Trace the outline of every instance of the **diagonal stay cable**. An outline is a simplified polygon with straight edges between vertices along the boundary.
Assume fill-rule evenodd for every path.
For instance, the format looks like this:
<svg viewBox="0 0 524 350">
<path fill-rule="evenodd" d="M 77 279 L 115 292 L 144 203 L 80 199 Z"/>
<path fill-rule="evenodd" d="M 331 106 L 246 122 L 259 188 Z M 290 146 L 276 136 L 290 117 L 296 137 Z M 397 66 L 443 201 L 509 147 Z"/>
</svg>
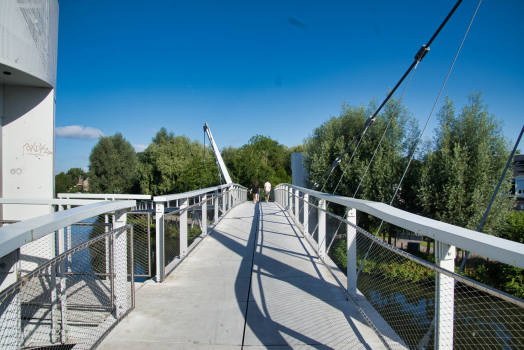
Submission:
<svg viewBox="0 0 524 350">
<path fill-rule="evenodd" d="M 382 107 L 386 104 L 400 85 L 405 79 L 414 67 L 415 69 L 429 51 L 430 46 L 448 21 L 462 2 L 462 0 L 458 0 L 452 9 L 443 21 L 430 39 L 427 44 L 422 46 L 414 57 L 414 61 L 408 69 L 387 96 L 385 100 L 381 104 L 373 114 L 365 123 L 363 127 L 346 148 L 340 156 L 335 159 L 331 166 L 313 186 L 313 189 L 317 188 L 324 178 L 331 175 L 336 166 L 340 164 L 343 156 L 348 152 L 351 147 L 360 136 L 364 134 L 375 120 Z M 325 182 L 327 184 L 327 178 Z M 325 187 L 324 183 L 323 189 Z"/>
<path fill-rule="evenodd" d="M 458 0 L 457 2 L 428 42 L 427 44 L 422 46 L 414 57 L 414 61 L 394 87 L 390 92 L 386 98 L 373 114 L 365 123 L 363 127 L 346 148 L 340 156 L 335 159 L 331 166 L 313 186 L 313 189 L 317 188 L 324 178 L 332 173 L 335 167 L 340 164 L 342 158 L 349 150 L 354 143 L 361 135 L 365 133 L 370 126 L 375 121 L 376 117 L 382 108 L 393 95 L 394 93 L 404 80 L 412 69 L 418 65 L 429 51 L 430 46 L 435 39 L 461 3 L 463 0 Z"/>
<path fill-rule="evenodd" d="M 397 104 L 393 112 L 393 115 L 390 119 L 378 144 L 368 165 L 365 172 L 362 177 L 358 186 L 353 196 L 353 198 L 355 198 L 362 183 L 372 163 L 377 152 L 380 147 L 383 140 L 394 118 L 394 116 L 400 106 L 402 99 L 407 88 L 415 71 L 416 67 L 412 72 L 410 77 L 406 85 L 402 94 L 397 102 Z"/>
<path fill-rule="evenodd" d="M 441 88 L 434 104 L 429 115 L 423 130 L 418 140 L 414 147 L 408 163 L 401 179 L 399 183 L 391 200 L 390 204 L 391 206 L 394 201 L 411 163 L 416 153 L 417 148 L 420 143 L 433 113 L 439 100 L 445 86 L 463 45 L 482 1 L 480 0 L 467 29 L 448 72 Z M 373 245 L 373 242 L 368 249 L 360 266 L 357 272 L 357 278 L 361 271 L 368 255 Z M 380 225 L 375 235 L 377 237 L 383 224 L 384 220 L 382 220 Z"/>
<path fill-rule="evenodd" d="M 394 118 L 395 113 L 396 113 L 400 106 L 404 95 L 416 69 L 416 67 L 412 71 L 409 79 L 406 84 L 402 93 L 396 104 L 391 117 L 385 129 L 379 142 L 367 167 L 353 196 L 355 198 L 362 183 L 372 163 L 377 152 L 380 147 L 389 128 Z M 338 227 L 333 236 L 328 247 L 327 246 L 326 254 L 328 253 L 330 248 L 333 243 L 336 236 L 343 222 L 340 222 Z M 326 210 L 330 203 L 329 201 L 326 205 Z M 334 195 L 338 186 L 337 187 L 333 193 Z M 340 178 L 339 185 L 342 178 Z"/>
</svg>

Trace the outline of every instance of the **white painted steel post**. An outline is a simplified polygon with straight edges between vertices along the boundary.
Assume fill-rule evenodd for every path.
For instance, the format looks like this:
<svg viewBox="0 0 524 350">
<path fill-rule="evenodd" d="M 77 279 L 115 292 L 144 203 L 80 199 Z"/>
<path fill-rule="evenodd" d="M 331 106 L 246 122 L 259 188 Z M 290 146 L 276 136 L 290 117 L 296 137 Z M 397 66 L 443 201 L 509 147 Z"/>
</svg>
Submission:
<svg viewBox="0 0 524 350">
<path fill-rule="evenodd" d="M 222 189 L 222 214 L 223 216 L 226 211 L 226 207 L 227 195 L 228 194 L 224 193 L 224 189 Z"/>
<path fill-rule="evenodd" d="M 202 236 L 206 236 L 207 234 L 207 196 L 208 195 L 204 194 L 201 199 L 202 203 L 202 219 L 201 223 L 202 227 L 201 226 Z"/>
<path fill-rule="evenodd" d="M 216 190 L 214 194 L 214 223 L 217 223 L 219 216 L 219 203 L 218 190 Z"/>
<path fill-rule="evenodd" d="M 356 228 L 351 225 L 347 224 L 347 290 L 351 297 L 357 297 L 357 232 Z M 350 208 L 346 208 L 347 212 L 346 219 L 351 223 L 357 226 L 357 213 L 356 209 Z"/>
<path fill-rule="evenodd" d="M 306 193 L 305 192 L 303 199 L 304 205 L 303 203 L 303 208 L 304 216 L 303 214 L 304 220 L 303 224 L 304 230 L 304 235 L 308 235 L 309 233 L 309 226 L 308 228 L 309 220 L 309 204 L 308 206 L 309 195 Z"/>
<path fill-rule="evenodd" d="M 294 214 L 292 212 L 293 200 L 293 190 L 290 186 L 288 189 L 288 202 L 289 204 L 288 209 L 290 213 L 290 214 Z"/>
<path fill-rule="evenodd" d="M 440 273 L 436 273 L 436 287 L 435 308 L 436 318 L 435 341 L 435 349 L 444 350 L 453 350 L 454 308 L 454 279 Z M 454 260 L 456 256 L 456 247 L 439 241 L 435 241 L 435 255 L 437 265 L 446 270 L 454 272 Z"/>
<path fill-rule="evenodd" d="M 156 283 L 162 283 L 165 277 L 164 262 L 164 203 L 156 203 L 156 213 L 155 217 L 156 229 Z"/>
<path fill-rule="evenodd" d="M 180 207 L 181 211 L 180 214 L 180 229 L 179 238 L 180 250 L 179 248 L 180 254 L 180 258 L 184 257 L 187 253 L 188 242 L 187 239 L 187 212 L 186 208 L 188 207 L 188 198 L 183 198 Z"/>
<path fill-rule="evenodd" d="M 294 215 L 296 220 L 299 220 L 299 209 L 298 211 L 299 205 L 299 199 L 300 193 L 298 189 L 294 191 L 296 192 L 295 193 L 294 202 L 295 202 Z"/>
<path fill-rule="evenodd" d="M 121 318 L 131 306 L 131 300 L 128 296 L 128 290 L 129 286 L 127 281 L 128 279 L 128 259 L 128 245 L 127 230 L 122 230 L 122 231 L 114 235 L 113 248 L 113 262 L 114 269 L 113 273 L 115 274 L 114 279 L 116 315 L 117 318 Z M 127 213 L 127 209 L 115 210 L 113 229 L 117 229 L 126 225 Z"/>
<path fill-rule="evenodd" d="M 318 209 L 318 236 L 319 254 L 320 258 L 324 259 L 326 250 L 326 215 L 325 211 L 326 207 L 326 200 L 320 199 L 319 202 L 319 206 L 322 210 Z"/>
</svg>

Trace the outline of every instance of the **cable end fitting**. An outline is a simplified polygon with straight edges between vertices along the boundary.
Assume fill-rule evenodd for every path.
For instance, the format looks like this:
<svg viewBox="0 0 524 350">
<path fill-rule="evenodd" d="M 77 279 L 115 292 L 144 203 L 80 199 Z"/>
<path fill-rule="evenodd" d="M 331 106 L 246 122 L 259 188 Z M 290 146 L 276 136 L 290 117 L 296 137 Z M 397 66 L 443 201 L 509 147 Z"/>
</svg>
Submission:
<svg viewBox="0 0 524 350">
<path fill-rule="evenodd" d="M 428 47 L 425 46 L 427 45 L 423 45 L 419 50 L 415 56 L 414 58 L 417 62 L 421 62 L 422 60 L 429 51 L 431 49 Z"/>
</svg>

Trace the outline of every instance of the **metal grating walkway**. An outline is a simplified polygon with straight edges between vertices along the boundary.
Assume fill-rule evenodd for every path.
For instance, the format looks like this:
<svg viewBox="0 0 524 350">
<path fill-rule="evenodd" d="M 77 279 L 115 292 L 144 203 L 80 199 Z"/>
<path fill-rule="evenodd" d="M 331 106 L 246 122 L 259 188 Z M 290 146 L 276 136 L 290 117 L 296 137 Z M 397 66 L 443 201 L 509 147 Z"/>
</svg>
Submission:
<svg viewBox="0 0 524 350">
<path fill-rule="evenodd" d="M 162 284 L 147 283 L 136 293 L 136 309 L 102 341 L 99 349 L 242 349 L 291 349 L 382 349 L 383 345 L 352 305 L 324 265 L 318 260 L 315 252 L 280 207 L 273 203 L 262 203 L 257 205 L 247 202 L 232 209 L 228 214 L 173 272 Z"/>
</svg>

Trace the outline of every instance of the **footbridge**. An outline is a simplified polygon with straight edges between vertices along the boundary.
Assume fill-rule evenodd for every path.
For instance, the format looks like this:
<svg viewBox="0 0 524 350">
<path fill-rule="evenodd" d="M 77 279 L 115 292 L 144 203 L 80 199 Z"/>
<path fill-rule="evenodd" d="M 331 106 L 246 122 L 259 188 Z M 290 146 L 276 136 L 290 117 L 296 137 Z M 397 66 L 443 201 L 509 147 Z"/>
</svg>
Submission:
<svg viewBox="0 0 524 350">
<path fill-rule="evenodd" d="M 146 348 L 163 349 L 314 349 L 515 349 L 524 347 L 524 300 L 455 273 L 456 246 L 515 268 L 524 268 L 524 245 L 410 214 L 385 204 L 331 195 L 287 184 L 277 185 L 271 201 L 256 203 L 248 200 L 247 189 L 235 183 L 196 191 L 156 197 L 120 195 L 59 195 L 57 200 L 1 199 L 3 205 L 49 205 L 50 214 L 19 222 L 6 218 L 0 230 L 0 254 L 4 271 L 0 294 L 0 349 L 142 349 Z M 406 250 L 402 243 L 387 241 L 368 232 L 356 219 L 365 215 L 371 216 L 411 234 L 435 239 L 434 260 Z"/>
</svg>

